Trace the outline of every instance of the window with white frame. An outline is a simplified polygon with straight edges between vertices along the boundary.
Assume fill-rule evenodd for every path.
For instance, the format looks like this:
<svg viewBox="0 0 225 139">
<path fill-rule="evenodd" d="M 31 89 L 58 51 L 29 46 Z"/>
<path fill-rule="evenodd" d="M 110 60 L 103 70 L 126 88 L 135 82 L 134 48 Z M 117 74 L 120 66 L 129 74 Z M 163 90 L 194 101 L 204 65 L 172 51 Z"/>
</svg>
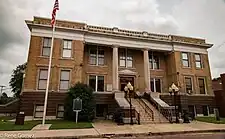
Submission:
<svg viewBox="0 0 225 139">
<path fill-rule="evenodd" d="M 195 64 L 196 68 L 202 68 L 202 66 L 201 55 L 199 54 L 195 54 Z"/>
<path fill-rule="evenodd" d="M 72 50 L 72 41 L 68 40 L 63 40 L 63 44 L 62 57 L 65 58 L 71 58 Z"/>
<path fill-rule="evenodd" d="M 99 48 L 100 47 L 93 47 L 95 48 L 90 48 L 89 53 L 89 64 L 92 65 L 104 65 L 104 50 Z"/>
<path fill-rule="evenodd" d="M 153 55 L 154 54 L 149 54 L 149 65 L 150 69 L 159 69 L 160 68 L 159 65 L 159 56 Z"/>
<path fill-rule="evenodd" d="M 189 62 L 189 58 L 188 53 L 184 52 L 182 52 L 182 63 L 183 67 L 190 67 Z"/>
<path fill-rule="evenodd" d="M 46 88 L 47 82 L 48 70 L 46 69 L 40 69 L 39 72 L 38 86 L 38 90 L 45 90 Z"/>
<path fill-rule="evenodd" d="M 186 93 L 189 93 L 189 95 L 192 91 L 192 78 L 190 77 L 185 77 L 185 83 L 186 89 Z"/>
<path fill-rule="evenodd" d="M 119 53 L 119 63 L 120 67 L 124 67 L 129 68 L 133 67 L 133 56 L 131 51 L 127 49 L 121 49 Z"/>
<path fill-rule="evenodd" d="M 151 87 L 151 91 L 156 92 L 162 93 L 161 92 L 161 80 L 158 78 L 151 78 L 150 83 Z"/>
<path fill-rule="evenodd" d="M 60 77 L 60 85 L 59 89 L 62 90 L 68 90 L 69 88 L 70 74 L 70 70 L 61 70 Z"/>
<path fill-rule="evenodd" d="M 100 91 L 104 91 L 104 76 L 89 75 L 89 86 L 96 92 Z"/>
<path fill-rule="evenodd" d="M 37 118 L 42 118 L 43 117 L 44 105 L 42 105 L 36 104 L 38 105 L 35 105 L 34 117 Z"/>
<path fill-rule="evenodd" d="M 57 118 L 63 118 L 64 116 L 64 105 L 63 104 L 59 104 L 57 108 Z"/>
<path fill-rule="evenodd" d="M 42 52 L 42 56 L 50 56 L 51 44 L 51 38 L 43 38 L 43 45 Z"/>
</svg>

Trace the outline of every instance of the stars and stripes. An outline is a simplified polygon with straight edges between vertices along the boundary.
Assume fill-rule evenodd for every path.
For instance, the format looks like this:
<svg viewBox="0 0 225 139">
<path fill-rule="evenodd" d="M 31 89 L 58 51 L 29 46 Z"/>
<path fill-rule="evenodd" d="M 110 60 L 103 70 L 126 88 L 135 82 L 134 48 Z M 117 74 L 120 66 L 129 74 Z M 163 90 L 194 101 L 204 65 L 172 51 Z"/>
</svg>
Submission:
<svg viewBox="0 0 225 139">
<path fill-rule="evenodd" d="M 58 0 L 55 0 L 55 3 L 53 8 L 52 15 L 51 25 L 53 26 L 55 23 L 55 22 L 56 18 L 55 20 L 56 15 L 56 11 L 59 10 L 59 4 Z"/>
</svg>

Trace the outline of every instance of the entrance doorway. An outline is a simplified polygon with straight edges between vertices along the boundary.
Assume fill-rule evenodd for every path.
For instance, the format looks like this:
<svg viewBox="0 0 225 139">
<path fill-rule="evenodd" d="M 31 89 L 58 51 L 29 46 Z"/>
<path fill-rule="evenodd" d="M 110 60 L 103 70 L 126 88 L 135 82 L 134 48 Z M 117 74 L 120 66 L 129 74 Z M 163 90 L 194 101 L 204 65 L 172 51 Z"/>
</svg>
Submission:
<svg viewBox="0 0 225 139">
<path fill-rule="evenodd" d="M 123 91 L 124 91 L 124 89 L 128 82 L 130 82 L 133 87 L 134 85 L 134 77 L 120 77 L 120 90 Z"/>
<path fill-rule="evenodd" d="M 96 117 L 106 117 L 106 116 L 108 112 L 108 105 L 106 104 L 96 104 Z"/>
</svg>

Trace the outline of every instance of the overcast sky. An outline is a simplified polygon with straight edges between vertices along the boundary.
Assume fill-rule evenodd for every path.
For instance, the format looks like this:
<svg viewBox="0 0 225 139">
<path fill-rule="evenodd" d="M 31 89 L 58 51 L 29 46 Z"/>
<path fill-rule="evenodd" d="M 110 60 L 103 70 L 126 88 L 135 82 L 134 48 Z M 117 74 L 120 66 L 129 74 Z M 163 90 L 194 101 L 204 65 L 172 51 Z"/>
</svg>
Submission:
<svg viewBox="0 0 225 139">
<path fill-rule="evenodd" d="M 214 44 L 213 48 L 209 49 L 209 54 L 212 77 L 218 77 L 220 73 L 225 72 L 225 0 L 59 0 L 60 9 L 57 13 L 57 19 L 87 22 L 89 24 L 123 28 L 135 30 L 145 30 L 149 32 L 172 34 L 176 34 L 195 37 L 205 38 L 208 43 L 212 43 Z M 0 85 L 8 85 L 12 71 L 17 65 L 26 62 L 27 58 L 30 35 L 29 31 L 24 21 L 26 19 L 33 20 L 33 16 L 41 16 L 51 18 L 51 12 L 54 4 L 54 0 L 0 0 Z M 9 94 L 10 90 L 7 91 Z"/>
</svg>

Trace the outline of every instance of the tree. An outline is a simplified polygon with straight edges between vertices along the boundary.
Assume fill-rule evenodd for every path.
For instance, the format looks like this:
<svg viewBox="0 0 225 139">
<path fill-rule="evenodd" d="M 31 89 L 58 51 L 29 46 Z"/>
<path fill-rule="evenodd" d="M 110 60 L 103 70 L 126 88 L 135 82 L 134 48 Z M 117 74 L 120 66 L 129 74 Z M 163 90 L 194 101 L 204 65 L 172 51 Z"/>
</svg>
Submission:
<svg viewBox="0 0 225 139">
<path fill-rule="evenodd" d="M 77 98 L 78 96 L 81 100 L 82 98 L 82 110 L 83 111 L 79 112 L 78 120 L 81 121 L 92 121 L 94 118 L 94 113 L 95 105 L 93 93 L 93 89 L 85 84 L 79 83 L 78 83 L 69 89 L 67 96 L 65 100 L 64 106 L 65 110 L 64 115 L 64 119 L 69 120 L 75 120 L 75 114 L 72 110 L 73 104 L 73 99 Z"/>
<path fill-rule="evenodd" d="M 23 75 L 25 70 L 27 66 L 27 63 L 25 63 L 20 65 L 19 65 L 15 68 L 17 69 L 14 69 L 12 74 L 11 77 L 10 82 L 9 82 L 11 89 L 12 87 L 12 92 L 14 93 L 14 97 L 19 97 L 22 87 L 23 81 Z"/>
<path fill-rule="evenodd" d="M 0 104 L 4 104 L 8 103 L 9 99 L 9 98 L 5 92 L 3 93 L 2 94 L 0 98 Z"/>
</svg>

